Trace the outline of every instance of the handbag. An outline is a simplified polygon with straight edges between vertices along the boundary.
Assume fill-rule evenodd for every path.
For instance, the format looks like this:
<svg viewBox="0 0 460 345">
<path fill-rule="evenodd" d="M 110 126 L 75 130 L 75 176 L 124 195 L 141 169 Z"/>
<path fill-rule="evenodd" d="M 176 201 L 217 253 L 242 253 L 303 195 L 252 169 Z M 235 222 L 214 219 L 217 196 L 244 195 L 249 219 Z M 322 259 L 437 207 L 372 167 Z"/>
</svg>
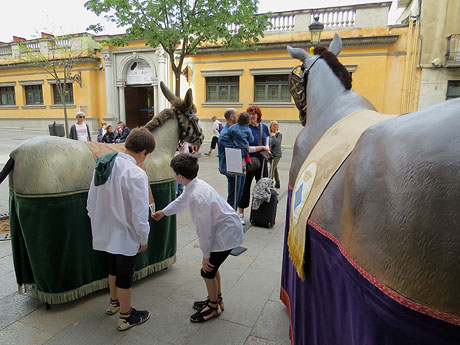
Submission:
<svg viewBox="0 0 460 345">
<path fill-rule="evenodd" d="M 261 168 L 261 161 L 259 157 L 255 156 L 254 156 L 252 157 L 251 158 L 251 162 L 252 163 L 247 166 L 247 171 L 252 172 L 256 171 Z M 260 134 L 259 144 L 262 146 L 263 136 L 263 129 L 262 124 L 259 124 Z M 262 155 L 262 156 L 265 160 L 270 155 L 268 151 L 263 150 L 258 153 Z"/>
</svg>

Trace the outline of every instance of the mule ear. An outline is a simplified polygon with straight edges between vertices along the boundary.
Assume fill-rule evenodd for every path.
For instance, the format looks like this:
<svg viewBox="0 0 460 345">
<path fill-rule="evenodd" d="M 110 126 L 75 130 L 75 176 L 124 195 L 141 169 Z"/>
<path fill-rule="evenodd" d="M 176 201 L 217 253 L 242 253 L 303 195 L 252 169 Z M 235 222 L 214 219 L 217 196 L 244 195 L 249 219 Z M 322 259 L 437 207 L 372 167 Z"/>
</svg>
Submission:
<svg viewBox="0 0 460 345">
<path fill-rule="evenodd" d="M 334 35 L 334 37 L 330 44 L 329 49 L 329 50 L 337 56 L 338 56 L 342 49 L 342 41 L 340 37 L 336 32 Z"/>
<path fill-rule="evenodd" d="M 295 48 L 288 46 L 287 45 L 287 49 L 291 57 L 294 58 L 298 59 L 303 62 L 305 63 L 307 60 L 309 56 L 305 50 L 299 48 Z"/>
<path fill-rule="evenodd" d="M 191 88 L 187 90 L 184 100 L 184 104 L 185 104 L 187 110 L 193 106 L 193 101 L 192 90 Z"/>
<path fill-rule="evenodd" d="M 177 98 L 169 89 L 161 80 L 160 83 L 160 87 L 164 96 L 167 98 L 170 103 L 173 103 Z"/>
</svg>

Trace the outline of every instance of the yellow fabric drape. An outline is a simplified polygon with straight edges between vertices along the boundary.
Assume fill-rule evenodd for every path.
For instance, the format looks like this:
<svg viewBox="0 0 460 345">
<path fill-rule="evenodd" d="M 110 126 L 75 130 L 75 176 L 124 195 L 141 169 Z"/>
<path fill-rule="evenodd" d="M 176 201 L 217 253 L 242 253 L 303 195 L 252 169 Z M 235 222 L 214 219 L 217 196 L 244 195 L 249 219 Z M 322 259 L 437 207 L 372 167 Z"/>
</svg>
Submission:
<svg viewBox="0 0 460 345">
<path fill-rule="evenodd" d="M 293 262 L 299 276 L 303 281 L 305 277 L 304 267 L 305 246 L 307 222 L 315 205 L 332 177 L 352 151 L 361 135 L 366 129 L 373 125 L 393 118 L 398 115 L 387 115 L 367 110 L 352 113 L 346 116 L 329 128 L 309 154 L 298 173 L 293 190 L 290 215 L 290 227 L 288 237 L 289 256 Z"/>
</svg>

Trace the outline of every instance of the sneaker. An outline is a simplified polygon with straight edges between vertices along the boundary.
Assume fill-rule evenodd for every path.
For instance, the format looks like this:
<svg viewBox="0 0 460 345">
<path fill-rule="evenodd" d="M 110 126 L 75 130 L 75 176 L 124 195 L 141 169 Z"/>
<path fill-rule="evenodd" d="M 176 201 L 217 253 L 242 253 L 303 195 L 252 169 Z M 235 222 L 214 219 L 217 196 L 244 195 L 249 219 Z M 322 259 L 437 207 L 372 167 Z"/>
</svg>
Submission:
<svg viewBox="0 0 460 345">
<path fill-rule="evenodd" d="M 208 152 L 203 154 L 207 155 L 205 156 L 210 156 L 211 153 Z"/>
<path fill-rule="evenodd" d="M 108 315 L 112 315 L 116 314 L 119 310 L 120 309 L 120 305 L 118 300 L 115 300 L 115 301 L 111 299 L 109 304 L 106 310 L 106 314 Z"/>
<path fill-rule="evenodd" d="M 280 189 L 280 183 L 276 183 L 275 186 L 276 189 Z"/>
<path fill-rule="evenodd" d="M 239 217 L 242 225 L 245 225 L 246 224 L 244 218 L 244 214 L 239 214 Z"/>
<path fill-rule="evenodd" d="M 117 329 L 120 331 L 123 331 L 128 329 L 134 326 L 141 324 L 145 322 L 149 319 L 150 315 L 149 311 L 144 310 L 142 311 L 131 308 L 130 315 L 128 318 L 119 317 Z"/>
</svg>

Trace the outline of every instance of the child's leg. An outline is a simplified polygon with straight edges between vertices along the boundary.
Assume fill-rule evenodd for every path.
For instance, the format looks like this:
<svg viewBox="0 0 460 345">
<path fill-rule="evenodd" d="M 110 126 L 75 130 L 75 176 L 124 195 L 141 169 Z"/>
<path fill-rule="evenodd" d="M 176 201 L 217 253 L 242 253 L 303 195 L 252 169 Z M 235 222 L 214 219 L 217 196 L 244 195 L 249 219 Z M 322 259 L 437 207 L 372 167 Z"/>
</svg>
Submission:
<svg viewBox="0 0 460 345">
<path fill-rule="evenodd" d="M 116 275 L 110 275 L 110 274 L 108 275 L 109 287 L 110 295 L 112 300 L 114 301 L 118 299 L 117 290 L 115 283 L 116 279 Z"/>
<path fill-rule="evenodd" d="M 221 295 L 222 293 L 221 286 L 221 282 L 220 273 L 218 270 L 216 273 L 217 287 L 218 295 Z"/>
<path fill-rule="evenodd" d="M 218 291 L 219 285 L 217 279 L 217 278 L 210 279 L 206 278 L 203 278 L 205 282 L 210 300 L 211 301 L 217 301 L 218 295 Z"/>
<path fill-rule="evenodd" d="M 123 316 L 125 317 L 130 315 L 131 305 L 131 294 L 132 288 L 125 289 L 121 288 L 117 288 L 117 291 L 120 304 L 120 314 L 124 314 Z"/>
</svg>

